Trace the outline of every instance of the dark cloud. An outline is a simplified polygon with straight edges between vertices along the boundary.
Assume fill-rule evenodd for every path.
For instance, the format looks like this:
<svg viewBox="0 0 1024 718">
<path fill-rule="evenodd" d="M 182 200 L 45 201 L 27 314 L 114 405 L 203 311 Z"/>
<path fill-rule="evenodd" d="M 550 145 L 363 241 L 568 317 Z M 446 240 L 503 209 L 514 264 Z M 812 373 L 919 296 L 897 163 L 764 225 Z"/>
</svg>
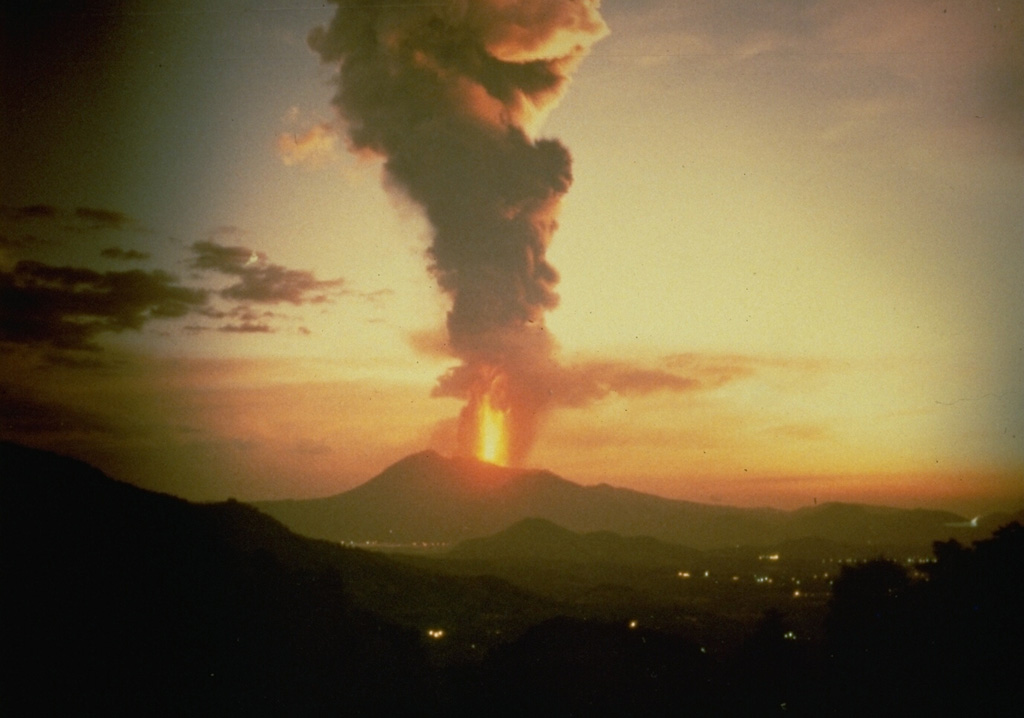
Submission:
<svg viewBox="0 0 1024 718">
<path fill-rule="evenodd" d="M 0 206 L 0 217 L 14 221 L 39 220 L 50 220 L 58 218 L 60 214 L 59 210 L 55 206 L 41 204 L 16 207 L 8 206 Z"/>
<path fill-rule="evenodd" d="M 81 266 L 57 266 L 25 256 L 35 245 L 66 241 L 70 233 L 133 230 L 140 226 L 135 219 L 119 211 L 84 207 L 68 210 L 45 204 L 0 207 L 0 221 L 6 222 L 11 233 L 0 232 L 0 250 L 9 250 L 17 261 L 13 269 L 0 270 L 0 342 L 23 345 L 48 346 L 63 351 L 98 348 L 97 335 L 140 329 L 152 319 L 178 318 L 192 313 L 223 322 L 211 327 L 193 323 L 184 329 L 193 333 L 207 330 L 228 333 L 269 333 L 275 331 L 274 321 L 283 318 L 274 312 L 254 310 L 251 305 L 289 303 L 295 305 L 322 303 L 342 293 L 342 279 L 320 280 L 310 271 L 292 269 L 270 262 L 265 255 L 245 247 L 220 245 L 215 238 L 242 235 L 242 230 L 232 226 L 216 227 L 207 240 L 191 244 L 190 267 L 204 274 L 185 285 L 174 275 L 161 270 L 103 271 Z M 151 259 L 150 253 L 113 244 L 99 251 L 100 257 L 125 263 Z M 234 280 L 209 289 L 213 275 L 227 276 Z M 381 300 L 383 292 L 357 295 L 371 302 Z M 55 240 L 42 240 L 24 230 L 35 230 Z"/>
<path fill-rule="evenodd" d="M 101 250 L 101 256 L 111 259 L 126 261 L 134 261 L 148 259 L 151 255 L 148 253 L 130 249 L 125 249 L 117 247 L 109 247 Z"/>
<path fill-rule="evenodd" d="M 342 279 L 318 280 L 312 272 L 292 269 L 268 262 L 266 255 L 241 246 L 224 246 L 212 241 L 200 241 L 192 245 L 194 256 L 190 266 L 195 269 L 215 272 L 239 278 L 237 282 L 218 292 L 223 298 L 264 303 L 277 303 L 286 302 L 297 305 L 324 302 L 344 284 Z"/>
<path fill-rule="evenodd" d="M 181 285 L 174 276 L 158 270 L 147 272 L 139 270 L 101 273 L 86 268 L 58 267 L 32 261 L 19 261 L 12 271 L 0 271 L 0 341 L 22 344 L 44 344 L 63 349 L 95 348 L 95 336 L 102 333 L 141 329 L 144 324 L 153 319 L 181 317 L 205 305 L 207 301 L 207 292 Z"/>
<path fill-rule="evenodd" d="M 439 285 L 453 302 L 447 320 L 449 353 L 463 362 L 441 384 L 471 400 L 497 371 L 506 376 L 519 403 L 512 429 L 523 437 L 532 434 L 533 416 L 545 405 L 551 387 L 528 380 L 553 364 L 554 343 L 543 328 L 544 313 L 556 305 L 558 274 L 545 257 L 557 225 L 559 203 L 573 181 L 568 150 L 555 140 L 532 138 L 536 125 L 564 93 L 570 75 L 591 44 L 608 32 L 593 0 L 555 0 L 508 3 L 501 0 L 481 0 L 471 3 L 394 3 L 381 0 L 337 1 L 338 8 L 329 26 L 314 29 L 308 41 L 324 62 L 338 65 L 338 91 L 334 99 L 354 150 L 383 155 L 388 183 L 421 205 L 434 230 L 429 256 Z M 520 455 L 528 443 L 517 442 Z"/>
<path fill-rule="evenodd" d="M 16 237 L 0 234 L 0 248 L 5 248 L 19 250 L 28 249 L 32 247 L 46 245 L 46 241 L 34 235 L 28 234 L 21 235 Z"/>
<path fill-rule="evenodd" d="M 64 230 L 84 232 L 104 230 L 122 231 L 131 230 L 139 230 L 141 226 L 136 219 L 122 212 L 107 209 L 90 207 L 77 207 L 70 210 L 46 204 L 34 204 L 21 206 L 0 206 L 0 218 L 15 223 L 45 223 Z"/>
<path fill-rule="evenodd" d="M 120 212 L 102 209 L 82 207 L 74 209 L 74 217 L 84 223 L 90 228 L 95 229 L 106 228 L 119 230 L 132 227 L 135 223 L 131 217 Z"/>
</svg>

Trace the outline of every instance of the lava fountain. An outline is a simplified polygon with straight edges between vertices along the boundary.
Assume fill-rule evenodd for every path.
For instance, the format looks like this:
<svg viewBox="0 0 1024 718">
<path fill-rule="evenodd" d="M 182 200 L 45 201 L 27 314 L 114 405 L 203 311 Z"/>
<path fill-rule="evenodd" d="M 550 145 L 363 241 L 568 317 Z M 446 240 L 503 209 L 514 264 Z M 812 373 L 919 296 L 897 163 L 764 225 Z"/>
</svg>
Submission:
<svg viewBox="0 0 1024 718">
<path fill-rule="evenodd" d="M 460 416 L 459 439 L 460 454 L 473 456 L 482 461 L 503 466 L 509 465 L 511 457 L 511 406 L 509 401 L 507 379 L 504 373 L 499 370 L 487 368 L 482 371 L 480 379 L 472 389 L 469 401 Z"/>
</svg>

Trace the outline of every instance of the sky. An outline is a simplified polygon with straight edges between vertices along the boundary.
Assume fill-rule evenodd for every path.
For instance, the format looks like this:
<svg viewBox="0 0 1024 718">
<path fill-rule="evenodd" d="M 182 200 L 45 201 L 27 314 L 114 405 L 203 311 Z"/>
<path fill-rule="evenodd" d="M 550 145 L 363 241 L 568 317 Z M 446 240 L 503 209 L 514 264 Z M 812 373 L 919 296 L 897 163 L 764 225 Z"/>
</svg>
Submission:
<svg viewBox="0 0 1024 718">
<path fill-rule="evenodd" d="M 456 79 L 468 102 L 526 152 L 563 161 L 543 207 L 543 293 L 528 318 L 544 332 L 545 371 L 529 375 L 551 400 L 537 408 L 521 461 L 583 484 L 607 483 L 700 502 L 791 508 L 831 500 L 942 508 L 968 513 L 1024 506 L 1024 12 L 1017 2 L 608 0 L 600 4 L 476 1 L 335 4 L 278 0 L 162 3 L 50 0 L 3 12 L 0 136 L 0 438 L 75 455 L 140 486 L 198 500 L 325 496 L 355 487 L 411 452 L 457 450 L 457 420 L 467 400 L 458 379 L 479 352 L 460 338 L 454 300 L 478 307 L 450 284 L 470 271 L 442 266 L 449 219 L 425 204 L 438 186 L 472 209 L 478 187 L 519 177 L 520 159 L 489 159 L 478 167 L 446 163 L 443 141 L 402 131 L 371 133 L 378 96 L 433 96 L 413 84 L 394 94 L 368 83 L 359 105 L 338 86 L 339 54 L 356 15 L 402 18 L 378 32 L 419 37 L 438 19 L 458 29 L 478 67 L 526 65 L 539 58 L 569 75 L 520 105 L 495 105 L 498 81 Z M 435 158 L 441 170 L 419 186 L 396 158 Z M 439 59 L 413 55 L 423 68 L 449 79 Z M 461 217 L 458 236 L 473 243 L 473 218 Z M 438 125 L 430 104 L 423 126 Z"/>
</svg>

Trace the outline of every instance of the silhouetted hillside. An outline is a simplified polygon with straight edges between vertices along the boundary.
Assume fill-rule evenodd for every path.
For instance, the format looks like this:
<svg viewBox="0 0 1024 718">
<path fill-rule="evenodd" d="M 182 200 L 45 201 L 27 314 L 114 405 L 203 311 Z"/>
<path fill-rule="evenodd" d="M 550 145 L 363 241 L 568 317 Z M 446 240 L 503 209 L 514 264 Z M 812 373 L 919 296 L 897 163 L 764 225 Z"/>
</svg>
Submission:
<svg viewBox="0 0 1024 718">
<path fill-rule="evenodd" d="M 541 601 L 492 577 L 448 576 L 397 563 L 387 557 L 297 536 L 273 520 L 238 502 L 200 505 L 130 487 L 74 460 L 0 443 L 0 574 L 3 590 L 0 636 L 6 657 L 0 703 L 10 715 L 511 715 L 568 714 L 661 715 L 865 715 L 930 714 L 1011 715 L 1021 703 L 1024 529 L 1013 523 L 969 548 L 955 541 L 936 542 L 933 562 L 911 564 L 880 560 L 843 564 L 829 599 L 818 539 L 787 544 L 812 556 L 787 565 L 781 556 L 746 556 L 745 550 L 705 555 L 646 539 L 571 531 L 535 518 L 469 548 L 505 551 L 508 560 L 434 558 L 436 565 L 538 566 L 536 551 L 550 551 L 552 572 L 581 589 L 570 604 Z M 760 590 L 785 601 L 758 617 L 728 604 Z M 711 563 L 706 571 L 676 571 L 660 560 L 674 551 Z M 651 559 L 630 569 L 655 583 L 621 583 L 628 565 L 603 560 L 632 553 Z M 533 481 L 576 496 L 578 487 L 542 474 L 521 484 L 534 496 Z M 825 638 L 806 632 L 808 614 L 827 607 Z M 506 495 L 514 495 L 517 472 L 499 473 Z M 860 510 L 824 508 L 856 522 Z M 450 491 L 470 495 L 482 491 L 471 483 Z M 791 574 L 803 560 L 811 576 Z"/>
<path fill-rule="evenodd" d="M 507 469 L 468 459 L 448 459 L 430 451 L 406 457 L 363 485 L 341 494 L 319 499 L 265 502 L 256 505 L 301 534 L 343 542 L 376 542 L 381 544 L 450 543 L 494 534 L 526 518 L 541 518 L 575 532 L 609 531 L 625 536 L 647 536 L 666 542 L 702 549 L 741 546 L 770 546 L 786 540 L 809 537 L 876 547 L 876 552 L 896 546 L 913 546 L 924 552 L 932 541 L 952 537 L 968 540 L 979 536 L 979 529 L 968 527 L 966 518 L 943 511 L 909 510 L 845 504 L 826 504 L 792 512 L 717 506 L 669 499 L 606 485 L 584 487 L 544 471 Z"/>
<path fill-rule="evenodd" d="M 6 655 L 16 659 L 3 678 L 2 705 L 23 707 L 16 714 L 134 714 L 298 715 L 365 711 L 380 714 L 422 707 L 430 689 L 424 626 L 444 626 L 461 645 L 520 619 L 524 625 L 550 614 L 542 603 L 493 579 L 451 579 L 394 564 L 385 557 L 301 538 L 249 506 L 235 502 L 200 506 L 117 482 L 81 462 L 8 444 L 0 444 L 0 566 L 4 589 L 2 632 Z"/>
<path fill-rule="evenodd" d="M 448 552 L 447 557 L 455 559 L 496 560 L 621 564 L 625 565 L 676 566 L 689 562 L 700 556 L 700 552 L 647 537 L 624 537 L 609 531 L 592 532 L 583 534 L 565 529 L 545 519 L 530 518 L 523 520 L 492 536 L 466 540 L 458 544 Z"/>
</svg>

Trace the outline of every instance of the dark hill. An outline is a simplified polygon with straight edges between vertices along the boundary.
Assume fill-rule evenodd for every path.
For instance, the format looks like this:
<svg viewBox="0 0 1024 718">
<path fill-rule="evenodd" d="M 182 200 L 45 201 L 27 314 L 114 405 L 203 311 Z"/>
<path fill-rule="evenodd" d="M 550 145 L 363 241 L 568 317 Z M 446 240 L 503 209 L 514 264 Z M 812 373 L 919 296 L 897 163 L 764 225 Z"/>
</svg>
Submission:
<svg viewBox="0 0 1024 718">
<path fill-rule="evenodd" d="M 318 499 L 263 502 L 255 505 L 301 534 L 345 542 L 371 542 L 409 544 L 417 542 L 453 542 L 493 534 L 527 517 L 543 518 L 577 532 L 612 531 L 625 535 L 648 535 L 685 545 L 706 546 L 732 542 L 738 534 L 749 539 L 765 535 L 774 511 L 709 506 L 674 500 L 605 485 L 584 487 L 545 471 L 501 468 L 471 459 L 449 459 L 428 451 L 405 458 L 364 484 L 339 495 Z"/>
<path fill-rule="evenodd" d="M 524 625 L 547 615 L 544 604 L 494 579 L 452 579 L 393 563 L 386 557 L 300 537 L 251 507 L 235 502 L 199 505 L 116 482 L 81 462 L 0 442 L 0 574 L 3 578 L 2 639 L 8 662 L 0 702 L 14 715 L 238 715 L 405 714 L 423 709 L 429 679 L 424 626 L 459 627 L 466 643 L 490 632 L 494 619 L 510 626 L 509 616 L 522 615 Z"/>
<path fill-rule="evenodd" d="M 260 509 L 301 533 L 346 542 L 371 541 L 385 543 L 448 542 L 496 532 L 521 517 L 519 513 L 534 507 L 563 505 L 578 487 L 548 472 L 534 472 L 503 468 L 470 459 L 448 459 L 429 451 L 412 455 L 391 466 L 375 478 L 343 494 L 323 499 L 265 502 L 256 504 Z"/>
<path fill-rule="evenodd" d="M 620 564 L 676 567 L 701 556 L 700 552 L 647 537 L 624 537 L 609 531 L 592 532 L 583 534 L 571 531 L 544 519 L 531 518 L 523 520 L 492 536 L 462 541 L 447 554 L 448 558 L 496 561 L 531 561 Z"/>
<path fill-rule="evenodd" d="M 257 506 L 301 534 L 343 542 L 375 542 L 384 544 L 451 543 L 494 534 L 526 518 L 541 518 L 575 532 L 609 531 L 625 536 L 649 536 L 662 541 L 702 549 L 742 546 L 770 546 L 793 538 L 816 537 L 836 542 L 875 546 L 878 550 L 909 546 L 927 551 L 932 541 L 953 536 L 969 540 L 977 537 L 977 529 L 952 527 L 967 520 L 951 512 L 893 509 L 846 504 L 827 504 L 791 512 L 768 509 L 744 509 L 673 500 L 607 485 L 581 486 L 545 471 L 506 469 L 468 459 L 448 459 L 430 451 L 406 457 L 363 485 L 334 496 L 317 499 L 265 502 Z"/>
</svg>

